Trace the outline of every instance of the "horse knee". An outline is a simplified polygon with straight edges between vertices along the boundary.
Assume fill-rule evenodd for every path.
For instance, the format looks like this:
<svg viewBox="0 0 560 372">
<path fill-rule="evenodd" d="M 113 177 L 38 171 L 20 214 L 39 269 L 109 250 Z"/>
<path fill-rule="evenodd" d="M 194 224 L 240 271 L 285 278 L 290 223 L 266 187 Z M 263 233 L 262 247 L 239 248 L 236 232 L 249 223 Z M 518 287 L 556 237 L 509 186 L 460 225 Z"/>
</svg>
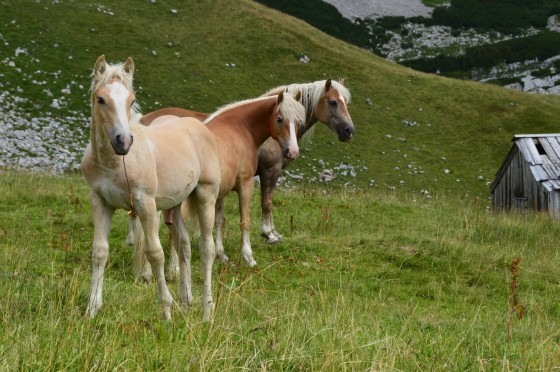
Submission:
<svg viewBox="0 0 560 372">
<path fill-rule="evenodd" d="M 144 253 L 147 259 L 150 263 L 151 264 L 163 262 L 165 258 L 164 259 L 164 254 L 162 249 L 152 248 L 154 249 L 152 249 L 145 247 L 144 249 Z"/>
<path fill-rule="evenodd" d="M 261 207 L 264 213 L 265 212 L 269 212 L 271 211 L 273 206 L 272 199 L 270 198 L 263 198 L 261 201 Z"/>
<path fill-rule="evenodd" d="M 92 262 L 95 263 L 105 264 L 108 258 L 108 244 L 95 244 L 93 245 L 92 254 Z"/>
</svg>

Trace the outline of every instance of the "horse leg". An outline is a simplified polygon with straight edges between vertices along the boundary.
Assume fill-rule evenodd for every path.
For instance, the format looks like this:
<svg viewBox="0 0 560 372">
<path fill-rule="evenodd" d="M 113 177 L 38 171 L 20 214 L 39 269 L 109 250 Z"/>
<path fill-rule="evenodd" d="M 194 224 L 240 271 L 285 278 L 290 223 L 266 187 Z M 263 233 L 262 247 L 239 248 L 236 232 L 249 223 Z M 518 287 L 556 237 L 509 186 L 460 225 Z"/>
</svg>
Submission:
<svg viewBox="0 0 560 372">
<path fill-rule="evenodd" d="M 241 255 L 249 267 L 255 267 L 257 264 L 253 257 L 250 241 L 250 204 L 254 186 L 254 180 L 251 178 L 243 183 L 237 192 L 239 200 L 240 221 L 240 225 L 242 236 L 242 242 Z"/>
<path fill-rule="evenodd" d="M 145 236 L 144 252 L 148 261 L 152 267 L 152 271 L 155 275 L 157 281 L 158 291 L 158 299 L 162 309 L 162 317 L 165 321 L 171 319 L 171 312 L 172 298 L 166 283 L 164 273 L 164 253 L 160 242 L 158 233 L 159 227 L 158 217 L 154 200 L 146 202 L 146 207 L 143 213 L 139 214 L 144 232 Z"/>
<path fill-rule="evenodd" d="M 130 246 L 131 246 L 134 244 L 134 240 L 135 230 L 134 230 L 136 219 L 138 217 L 130 215 L 129 220 L 129 228 L 127 237 L 125 243 Z"/>
<path fill-rule="evenodd" d="M 215 185 L 199 185 L 196 190 L 196 205 L 198 213 L 200 229 L 199 250 L 204 280 L 203 289 L 203 298 L 202 302 L 203 312 L 203 321 L 207 321 L 211 319 L 214 307 L 212 292 L 212 270 L 214 259 L 216 255 L 216 251 L 212 234 L 215 218 L 216 189 Z M 221 209 L 223 210 L 223 203 Z"/>
<path fill-rule="evenodd" d="M 173 217 L 174 223 L 169 226 L 172 240 L 169 241 L 176 248 L 175 255 L 178 253 L 178 258 L 177 262 L 179 269 L 179 285 L 181 304 L 187 309 L 193 302 L 192 287 L 191 246 L 188 232 L 184 223 L 181 213 L 181 207 L 180 205 L 173 208 Z"/>
<path fill-rule="evenodd" d="M 169 257 L 167 265 L 167 274 L 168 280 L 175 280 L 178 278 L 180 269 L 179 266 L 179 260 L 177 250 L 178 245 L 176 241 L 173 236 L 174 236 L 174 224 L 181 223 L 176 220 L 173 225 L 167 225 L 169 230 Z"/>
<path fill-rule="evenodd" d="M 216 255 L 219 260 L 223 263 L 227 262 L 228 258 L 225 253 L 223 243 L 223 230 L 225 223 L 225 217 L 223 207 L 223 198 L 216 200 L 215 207 L 215 215 L 216 237 Z"/>
<path fill-rule="evenodd" d="M 273 193 L 282 168 L 278 163 L 271 167 L 265 170 L 261 168 L 259 173 L 261 193 L 261 204 L 262 216 L 261 235 L 267 239 L 266 243 L 271 244 L 283 241 L 282 237 L 275 229 L 272 212 L 273 206 Z"/>
<path fill-rule="evenodd" d="M 92 319 L 95 316 L 102 305 L 102 298 L 104 271 L 108 256 L 109 244 L 108 239 L 111 221 L 114 210 L 110 208 L 104 203 L 102 199 L 92 192 L 91 197 L 91 207 L 93 216 L 94 228 L 94 236 L 92 248 L 92 282 L 90 292 L 90 296 L 87 311 Z"/>
</svg>

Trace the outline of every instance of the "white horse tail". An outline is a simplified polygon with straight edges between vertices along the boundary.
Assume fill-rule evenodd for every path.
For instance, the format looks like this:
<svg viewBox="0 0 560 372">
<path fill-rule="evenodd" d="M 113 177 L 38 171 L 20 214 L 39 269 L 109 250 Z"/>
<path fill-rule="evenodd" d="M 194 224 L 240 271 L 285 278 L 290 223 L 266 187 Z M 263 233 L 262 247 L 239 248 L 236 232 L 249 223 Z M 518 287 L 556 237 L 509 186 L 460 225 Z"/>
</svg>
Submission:
<svg viewBox="0 0 560 372">
<path fill-rule="evenodd" d="M 145 234 L 139 218 L 137 217 L 134 222 L 134 233 L 133 256 L 133 269 L 136 280 L 142 280 L 146 282 L 150 282 L 152 278 L 152 273 L 151 266 L 147 260 L 144 253 L 145 239 Z M 158 221 L 161 221 L 161 212 L 158 212 Z"/>
</svg>

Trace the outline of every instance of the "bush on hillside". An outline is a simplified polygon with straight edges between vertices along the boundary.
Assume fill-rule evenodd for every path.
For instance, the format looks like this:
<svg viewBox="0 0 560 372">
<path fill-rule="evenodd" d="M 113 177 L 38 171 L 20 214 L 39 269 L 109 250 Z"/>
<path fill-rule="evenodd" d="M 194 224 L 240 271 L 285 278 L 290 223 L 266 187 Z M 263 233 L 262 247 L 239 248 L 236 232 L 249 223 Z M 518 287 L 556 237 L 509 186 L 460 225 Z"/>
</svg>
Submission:
<svg viewBox="0 0 560 372">
<path fill-rule="evenodd" d="M 424 58 L 402 62 L 400 63 L 414 69 L 426 72 L 433 72 L 438 71 L 447 76 L 452 76 L 451 72 L 464 71 L 468 71 L 474 68 L 489 68 L 504 63 L 510 63 L 534 59 L 544 60 L 553 56 L 560 54 L 560 33 L 548 31 L 544 31 L 539 34 L 524 38 L 510 40 L 494 44 L 473 47 L 466 49 L 465 54 L 460 56 L 451 56 L 439 55 L 434 58 Z"/>
<path fill-rule="evenodd" d="M 432 16 L 428 23 L 449 26 L 456 29 L 463 28 L 472 28 L 486 32 L 492 30 L 510 34 L 518 33 L 522 30 L 530 27 L 541 28 L 545 27 L 549 16 L 560 13 L 560 4 L 554 0 L 451 0 L 451 5 L 448 7 L 439 7 L 434 9 Z"/>
</svg>

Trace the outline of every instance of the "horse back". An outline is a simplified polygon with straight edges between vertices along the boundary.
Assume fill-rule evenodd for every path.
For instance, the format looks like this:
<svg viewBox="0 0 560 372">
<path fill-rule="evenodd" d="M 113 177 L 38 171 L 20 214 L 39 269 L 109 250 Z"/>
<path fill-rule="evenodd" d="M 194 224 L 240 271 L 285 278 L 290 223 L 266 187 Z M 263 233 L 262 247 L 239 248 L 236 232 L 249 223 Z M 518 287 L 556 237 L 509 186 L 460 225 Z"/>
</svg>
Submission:
<svg viewBox="0 0 560 372">
<path fill-rule="evenodd" d="M 218 152 L 216 142 L 212 134 L 203 123 L 196 119 L 187 117 L 166 121 L 154 127 L 148 127 L 144 128 L 149 139 L 153 145 L 157 166 L 159 189 L 170 190 L 178 184 L 189 192 L 200 183 L 219 183 L 220 175 Z"/>
<path fill-rule="evenodd" d="M 168 107 L 148 113 L 142 116 L 140 120 L 141 124 L 148 126 L 156 119 L 162 116 L 166 115 L 170 115 L 178 117 L 192 117 L 197 119 L 203 122 L 209 115 L 209 114 L 188 110 L 180 108 L 172 107 Z"/>
</svg>

